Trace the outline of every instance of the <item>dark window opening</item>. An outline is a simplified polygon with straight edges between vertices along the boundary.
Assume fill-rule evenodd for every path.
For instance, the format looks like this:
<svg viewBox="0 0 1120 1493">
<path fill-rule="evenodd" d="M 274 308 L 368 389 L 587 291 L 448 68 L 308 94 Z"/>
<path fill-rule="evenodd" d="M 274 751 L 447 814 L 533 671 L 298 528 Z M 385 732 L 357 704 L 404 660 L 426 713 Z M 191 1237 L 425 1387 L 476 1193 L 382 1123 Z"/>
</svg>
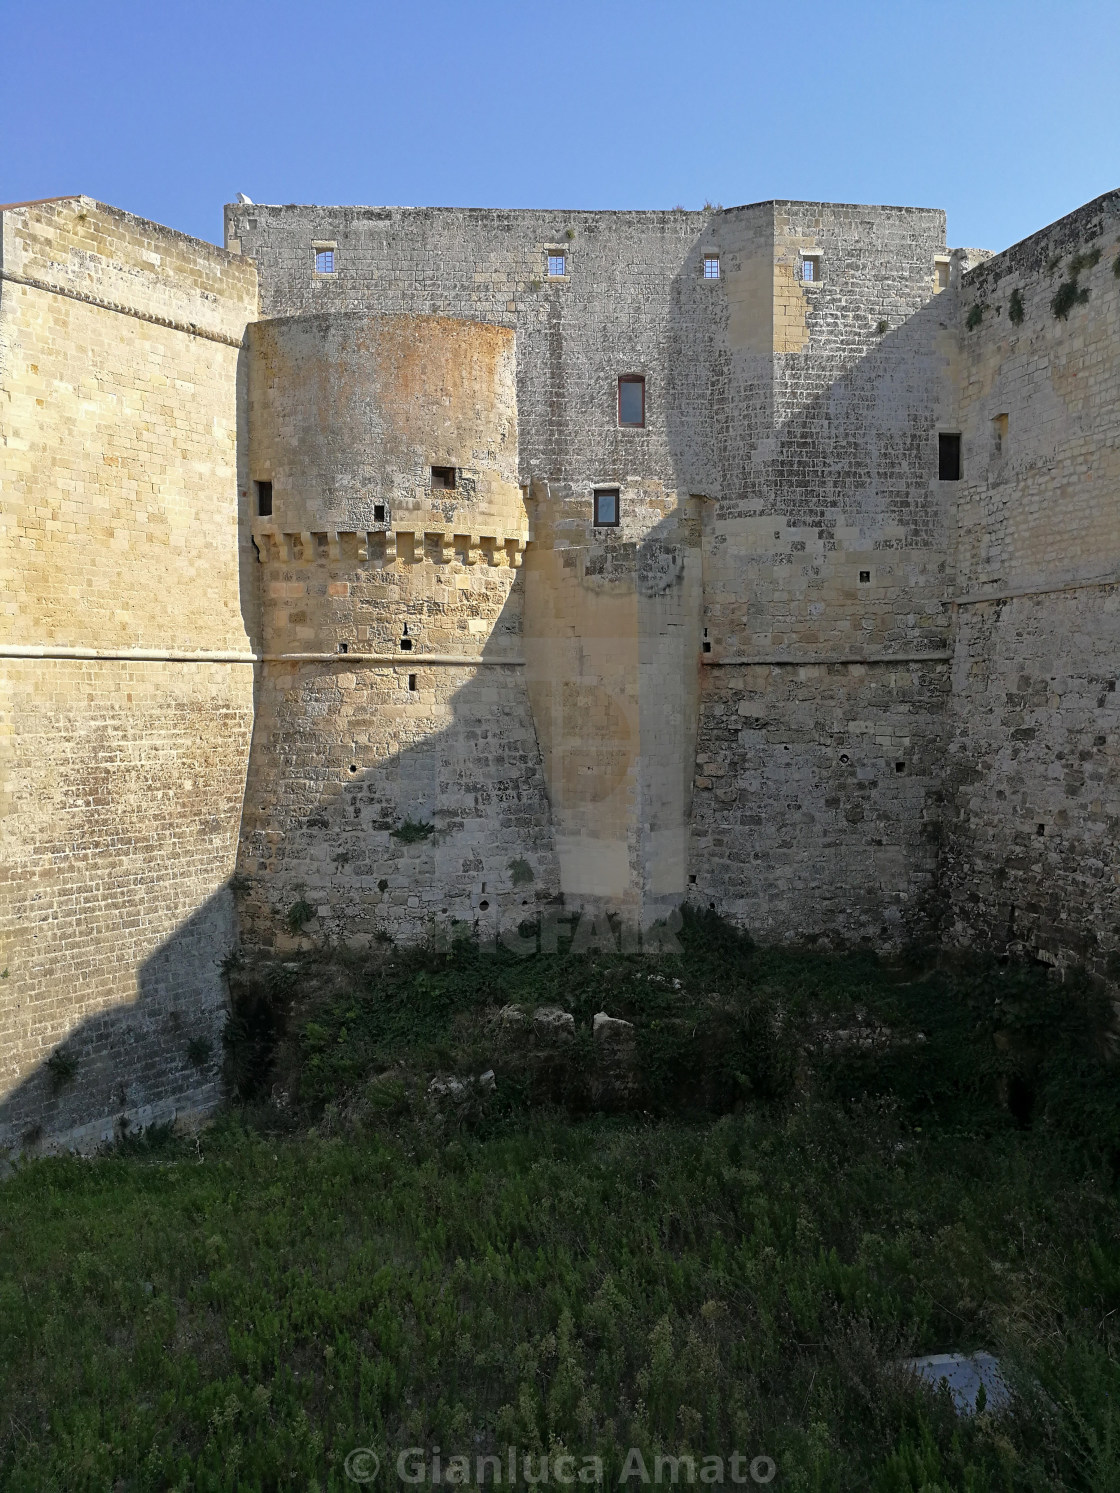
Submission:
<svg viewBox="0 0 1120 1493">
<path fill-rule="evenodd" d="M 350 774 L 356 774 L 358 770 L 357 765 L 352 763 L 349 768 Z"/>
<path fill-rule="evenodd" d="M 594 526 L 599 527 L 619 526 L 620 517 L 619 488 L 595 490 L 594 495 Z"/>
<path fill-rule="evenodd" d="M 862 584 L 869 584 L 871 580 L 871 572 L 868 570 L 861 570 L 859 573 L 859 582 Z"/>
<path fill-rule="evenodd" d="M 383 523 L 385 520 L 385 504 L 374 504 L 374 523 Z"/>
<path fill-rule="evenodd" d="M 408 687 L 409 691 L 417 691 L 417 675 L 411 672 L 408 676 Z"/>
<path fill-rule="evenodd" d="M 821 260 L 818 254 L 805 254 L 802 259 L 802 278 L 805 283 L 815 283 L 821 280 Z"/>
<path fill-rule="evenodd" d="M 708 635 L 709 631 L 707 627 L 703 629 L 702 648 L 702 652 L 706 654 L 711 653 L 711 643 Z"/>
<path fill-rule="evenodd" d="M 696 874 L 690 874 L 688 879 L 690 884 L 696 884 L 697 880 Z"/>
<path fill-rule="evenodd" d="M 938 439 L 938 471 L 939 481 L 959 481 L 961 477 L 961 433 L 939 432 Z"/>
<path fill-rule="evenodd" d="M 618 422 L 620 426 L 641 427 L 645 426 L 645 379 L 641 376 L 632 375 L 620 377 L 618 381 Z"/>
<path fill-rule="evenodd" d="M 1036 834 L 1038 836 L 1044 836 L 1045 832 L 1045 825 L 1041 823 L 1037 825 Z"/>
<path fill-rule="evenodd" d="M 456 488 L 457 469 L 452 466 L 431 466 L 431 488 L 438 490 L 451 490 Z"/>
<path fill-rule="evenodd" d="M 905 772 L 905 761 L 896 761 L 895 766 L 895 771 L 900 774 Z"/>
<path fill-rule="evenodd" d="M 407 622 L 403 629 L 402 636 L 400 640 L 400 647 L 401 651 L 411 651 L 413 646 L 413 641 L 409 635 Z"/>
<path fill-rule="evenodd" d="M 349 646 L 348 642 L 340 642 L 338 645 L 338 652 L 341 654 L 347 654 L 349 650 Z"/>
<path fill-rule="evenodd" d="M 271 516 L 273 511 L 273 486 L 272 481 L 257 481 L 255 485 L 257 501 L 257 510 L 258 516 L 265 517 Z"/>
</svg>

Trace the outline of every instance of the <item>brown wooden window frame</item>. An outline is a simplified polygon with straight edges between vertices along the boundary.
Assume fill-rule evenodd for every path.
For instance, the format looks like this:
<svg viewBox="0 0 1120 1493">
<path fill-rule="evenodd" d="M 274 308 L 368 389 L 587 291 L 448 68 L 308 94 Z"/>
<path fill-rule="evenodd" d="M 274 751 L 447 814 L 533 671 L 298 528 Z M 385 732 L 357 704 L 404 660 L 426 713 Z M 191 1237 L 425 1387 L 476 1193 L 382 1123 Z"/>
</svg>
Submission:
<svg viewBox="0 0 1120 1493">
<path fill-rule="evenodd" d="M 593 526 L 597 528 L 615 528 L 620 526 L 621 508 L 621 492 L 619 487 L 606 487 L 593 489 Z M 600 515 L 600 500 L 607 497 L 612 498 L 614 503 L 614 518 L 610 520 L 602 519 Z"/>
<path fill-rule="evenodd" d="M 634 429 L 645 428 L 646 422 L 646 381 L 644 375 L 636 374 L 627 374 L 618 376 L 617 385 L 617 419 L 619 428 Z M 621 408 L 622 402 L 622 384 L 639 384 L 641 392 L 641 418 L 638 422 L 623 421 Z"/>
</svg>

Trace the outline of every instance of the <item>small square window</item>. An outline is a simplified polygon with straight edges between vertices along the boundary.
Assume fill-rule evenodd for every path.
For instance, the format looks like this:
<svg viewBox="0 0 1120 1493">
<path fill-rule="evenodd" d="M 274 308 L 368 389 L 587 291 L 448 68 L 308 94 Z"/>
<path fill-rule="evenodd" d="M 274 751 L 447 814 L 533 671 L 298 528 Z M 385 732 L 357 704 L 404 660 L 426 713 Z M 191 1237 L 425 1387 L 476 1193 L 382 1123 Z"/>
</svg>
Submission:
<svg viewBox="0 0 1120 1493">
<path fill-rule="evenodd" d="M 803 254 L 802 259 L 802 280 L 806 283 L 818 283 L 821 278 L 821 259 L 819 254 Z"/>
<path fill-rule="evenodd" d="M 563 278 L 566 274 L 566 254 L 561 251 L 547 253 L 547 277 L 552 278 Z"/>
<path fill-rule="evenodd" d="M 335 249 L 330 249 L 315 250 L 315 270 L 317 274 L 330 275 L 335 274 Z"/>
<path fill-rule="evenodd" d="M 860 584 L 870 584 L 871 580 L 871 571 L 866 569 L 859 571 L 859 580 Z"/>
<path fill-rule="evenodd" d="M 272 480 L 267 481 L 257 481 L 255 485 L 257 502 L 257 514 L 261 517 L 268 517 L 273 515 L 273 487 Z"/>
<path fill-rule="evenodd" d="M 618 422 L 620 426 L 633 427 L 641 427 L 645 425 L 645 382 L 644 377 L 636 375 L 621 376 L 618 381 Z"/>
<path fill-rule="evenodd" d="M 938 441 L 939 468 L 938 472 L 939 480 L 946 481 L 959 481 L 961 477 L 961 433 L 939 432 Z"/>
<path fill-rule="evenodd" d="M 431 466 L 431 487 L 435 490 L 454 490 L 457 485 L 457 469 L 452 466 Z"/>
<path fill-rule="evenodd" d="M 594 490 L 594 527 L 617 527 L 619 523 L 619 488 Z"/>
<path fill-rule="evenodd" d="M 703 259 L 703 278 L 707 280 L 715 280 L 720 278 L 720 261 L 718 255 L 705 255 Z"/>
</svg>

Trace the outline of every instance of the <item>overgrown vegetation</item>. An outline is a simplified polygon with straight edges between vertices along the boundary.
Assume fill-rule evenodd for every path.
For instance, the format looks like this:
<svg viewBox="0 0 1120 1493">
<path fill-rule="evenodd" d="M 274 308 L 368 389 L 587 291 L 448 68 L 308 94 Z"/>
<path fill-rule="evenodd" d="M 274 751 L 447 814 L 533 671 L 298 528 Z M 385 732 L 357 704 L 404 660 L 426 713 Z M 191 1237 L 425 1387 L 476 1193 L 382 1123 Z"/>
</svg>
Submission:
<svg viewBox="0 0 1120 1493">
<path fill-rule="evenodd" d="M 57 1090 L 71 1083 L 78 1071 L 79 1061 L 76 1055 L 62 1048 L 57 1048 L 48 1058 L 45 1065 L 53 1088 Z"/>
<path fill-rule="evenodd" d="M 966 327 L 970 330 L 977 328 L 981 325 L 986 306 L 980 303 L 974 303 L 971 307 L 966 318 Z"/>
<path fill-rule="evenodd" d="M 1055 317 L 1066 320 L 1075 305 L 1086 303 L 1091 295 L 1089 287 L 1079 285 L 1079 277 L 1081 272 L 1096 265 L 1100 260 L 1101 252 L 1099 246 L 1086 253 L 1078 253 L 1071 259 L 1068 271 L 1068 278 L 1061 283 L 1051 302 L 1051 308 Z"/>
<path fill-rule="evenodd" d="M 689 918 L 676 956 L 487 953 L 471 943 L 230 965 L 234 1007 L 225 1039 L 228 1081 L 243 1103 L 197 1142 L 150 1135 L 96 1161 L 46 1160 L 22 1165 L 0 1193 L 0 1485 L 16 1488 L 344 1488 L 346 1453 L 367 1446 L 381 1454 L 380 1487 L 393 1487 L 399 1449 L 601 1456 L 606 1485 L 617 1486 L 626 1451 L 775 1458 L 778 1488 L 823 1490 L 1113 1490 L 1120 1485 L 1120 1115 L 1106 1001 L 1088 982 L 997 964 L 966 967 L 760 950 L 713 918 Z M 907 1354 L 983 1347 L 996 1351 L 1017 1394 L 1010 1414 L 958 1419 L 945 1397 L 922 1391 L 896 1367 Z M 432 1075 L 475 1076 L 491 1067 L 498 1083 L 433 1100 Z M 590 1020 L 598 1010 L 634 1022 L 620 1041 L 595 1041 Z M 542 1005 L 574 1013 L 572 1034 L 533 1019 Z"/>
<path fill-rule="evenodd" d="M 435 831 L 435 825 L 428 821 L 417 821 L 407 818 L 402 824 L 390 831 L 390 835 L 405 845 L 427 840 Z"/>
</svg>

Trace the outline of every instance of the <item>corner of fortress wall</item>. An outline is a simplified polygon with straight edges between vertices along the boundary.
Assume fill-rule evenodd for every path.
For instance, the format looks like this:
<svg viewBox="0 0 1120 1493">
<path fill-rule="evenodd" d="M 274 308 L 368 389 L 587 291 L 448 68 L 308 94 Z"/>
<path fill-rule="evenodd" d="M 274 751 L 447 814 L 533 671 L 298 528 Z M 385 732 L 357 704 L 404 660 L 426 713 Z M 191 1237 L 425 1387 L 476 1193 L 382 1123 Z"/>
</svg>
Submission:
<svg viewBox="0 0 1120 1493">
<path fill-rule="evenodd" d="M 646 924 L 690 899 L 776 941 L 890 945 L 941 936 L 1105 971 L 1120 942 L 1114 589 L 1117 579 L 1117 195 L 1111 193 L 1002 255 L 946 248 L 944 214 L 921 209 L 769 201 L 722 212 L 608 213 L 228 206 L 225 253 L 79 197 L 4 210 L 0 316 L 6 792 L 0 1145 L 58 1136 L 87 1144 L 127 1123 L 203 1112 L 215 1102 L 223 959 L 238 937 L 229 885 L 236 858 L 241 939 L 276 951 L 387 934 L 407 942 L 452 921 L 487 934 L 563 904 Z M 963 434 L 963 479 L 939 477 L 939 433 Z M 642 423 L 619 422 L 621 376 L 643 379 Z M 595 522 L 602 495 L 617 494 L 617 525 Z"/>
<path fill-rule="evenodd" d="M 224 994 L 220 965 L 235 943 L 230 892 L 251 730 L 253 671 L 242 608 L 239 554 L 244 526 L 238 503 L 238 390 L 245 324 L 257 314 L 257 281 L 252 262 L 79 196 L 5 209 L 0 216 L 0 572 L 4 605 L 0 634 L 3 728 L 3 900 L 0 909 L 0 1146 L 32 1146 L 41 1138 L 88 1147 L 130 1125 L 203 1114 L 215 1104 Z"/>
<path fill-rule="evenodd" d="M 958 943 L 1032 955 L 1059 967 L 1081 962 L 1101 974 L 1113 972 L 1120 943 L 1120 508 L 1120 193 L 1111 192 L 974 268 L 961 280 L 956 384 L 963 462 L 956 506 L 955 646 L 950 734 L 943 775 L 948 809 L 941 873 L 948 909 L 946 934 Z"/>
</svg>

